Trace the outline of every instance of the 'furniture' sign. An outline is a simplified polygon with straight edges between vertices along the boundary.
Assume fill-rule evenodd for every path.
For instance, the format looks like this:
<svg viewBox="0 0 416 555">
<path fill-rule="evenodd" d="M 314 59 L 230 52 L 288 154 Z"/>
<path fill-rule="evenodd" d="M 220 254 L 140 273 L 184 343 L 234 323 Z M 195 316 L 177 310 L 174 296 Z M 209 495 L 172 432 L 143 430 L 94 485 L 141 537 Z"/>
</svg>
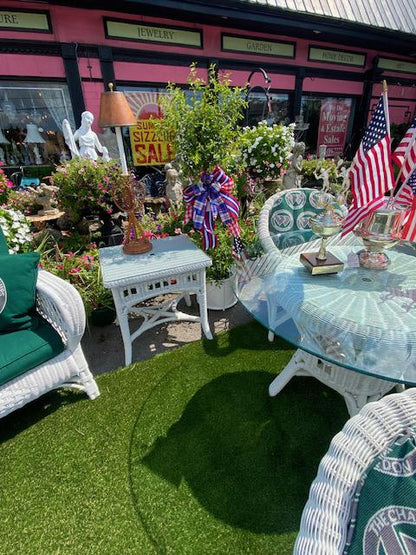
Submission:
<svg viewBox="0 0 416 555">
<path fill-rule="evenodd" d="M 200 30 L 180 27 L 171 27 L 159 25 L 146 24 L 123 20 L 104 18 L 106 37 L 116 39 L 174 45 L 197 48 L 202 48 L 202 34 Z"/>
<path fill-rule="evenodd" d="M 49 14 L 48 12 L 11 10 L 0 9 L 0 29 L 3 29 L 19 31 L 26 31 L 51 33 L 51 26 Z"/>
</svg>

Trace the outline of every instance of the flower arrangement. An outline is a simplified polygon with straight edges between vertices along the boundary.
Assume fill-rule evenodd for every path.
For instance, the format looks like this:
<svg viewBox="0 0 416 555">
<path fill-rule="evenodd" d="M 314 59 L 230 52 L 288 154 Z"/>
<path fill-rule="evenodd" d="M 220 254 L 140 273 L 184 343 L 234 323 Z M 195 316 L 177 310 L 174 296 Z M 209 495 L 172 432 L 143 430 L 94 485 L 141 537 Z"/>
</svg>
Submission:
<svg viewBox="0 0 416 555">
<path fill-rule="evenodd" d="M 102 279 L 97 246 L 94 242 L 85 246 L 76 252 L 66 252 L 56 243 L 52 249 L 47 250 L 42 254 L 41 261 L 42 268 L 67 281 L 74 285 L 80 294 L 83 300 L 88 319 L 96 308 L 114 308 L 112 295 L 110 290 L 104 288 Z"/>
<path fill-rule="evenodd" d="M 0 226 L 8 244 L 10 253 L 27 252 L 31 250 L 33 246 L 33 239 L 30 230 L 30 226 L 23 213 L 12 209 L 0 208 Z"/>
<path fill-rule="evenodd" d="M 13 183 L 8 179 L 3 169 L 0 167 L 0 202 L 0 206 L 6 204 L 8 199 L 9 194 L 13 187 Z M 0 166 L 3 164 L 0 161 Z"/>
<path fill-rule="evenodd" d="M 246 166 L 249 176 L 253 179 L 259 179 L 263 180 L 267 178 L 275 179 L 281 176 L 283 170 L 287 169 L 289 159 L 294 143 L 294 123 L 287 126 L 275 124 L 268 126 L 267 122 L 263 120 L 253 127 L 245 127 L 239 139 L 238 144 L 240 152 L 238 159 L 244 168 Z"/>
<path fill-rule="evenodd" d="M 50 178 L 51 184 L 59 187 L 57 198 L 59 204 L 62 208 L 75 222 L 79 221 L 84 213 L 95 215 L 106 214 L 112 214 L 113 208 L 110 193 L 111 184 L 121 173 L 121 167 L 113 161 L 106 162 L 100 159 L 96 161 L 80 157 L 76 157 L 57 168 Z"/>
<path fill-rule="evenodd" d="M 167 90 L 169 94 L 162 97 L 161 102 L 161 109 L 164 115 L 163 119 L 154 121 L 158 131 L 169 138 L 178 163 L 185 179 L 190 178 L 195 182 L 201 171 L 211 171 L 215 166 L 219 166 L 227 173 L 228 166 L 232 159 L 232 149 L 238 136 L 239 131 L 238 124 L 241 118 L 246 103 L 243 87 L 231 87 L 228 75 L 222 74 L 218 75 L 215 66 L 211 65 L 208 70 L 208 78 L 207 82 L 198 77 L 196 65 L 192 64 L 188 79 L 189 91 L 185 90 L 172 83 L 168 84 Z"/>
</svg>

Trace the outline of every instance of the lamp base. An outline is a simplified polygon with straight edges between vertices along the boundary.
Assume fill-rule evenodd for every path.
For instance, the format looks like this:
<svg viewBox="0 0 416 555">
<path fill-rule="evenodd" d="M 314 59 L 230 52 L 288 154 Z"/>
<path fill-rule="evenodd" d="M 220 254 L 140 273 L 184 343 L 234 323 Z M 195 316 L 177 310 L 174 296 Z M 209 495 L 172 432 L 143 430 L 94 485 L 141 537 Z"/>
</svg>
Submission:
<svg viewBox="0 0 416 555">
<path fill-rule="evenodd" d="M 152 244 L 147 238 L 142 238 L 137 240 L 131 240 L 127 242 L 123 245 L 123 252 L 126 254 L 142 254 L 152 250 Z"/>
<path fill-rule="evenodd" d="M 326 252 L 326 260 L 321 260 L 317 257 L 319 252 L 314 252 L 312 253 L 300 253 L 300 259 L 301 263 L 309 270 L 312 275 L 330 274 L 337 273 L 343 270 L 344 266 L 343 262 L 336 257 L 332 253 Z"/>
</svg>

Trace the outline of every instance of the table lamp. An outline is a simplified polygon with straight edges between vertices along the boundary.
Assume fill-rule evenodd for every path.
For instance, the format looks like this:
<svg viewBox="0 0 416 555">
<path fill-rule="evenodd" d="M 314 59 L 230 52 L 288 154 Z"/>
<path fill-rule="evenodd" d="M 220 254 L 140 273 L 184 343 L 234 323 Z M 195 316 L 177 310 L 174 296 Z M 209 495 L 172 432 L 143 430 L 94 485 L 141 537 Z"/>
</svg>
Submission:
<svg viewBox="0 0 416 555">
<path fill-rule="evenodd" d="M 103 128 L 110 127 L 115 127 L 117 143 L 120 157 L 120 161 L 123 174 L 128 175 L 127 165 L 121 131 L 121 126 L 131 126 L 136 124 L 136 118 L 133 113 L 123 92 L 113 91 L 114 83 L 109 83 L 109 90 L 101 94 L 99 119 L 98 120 L 98 125 Z"/>
</svg>

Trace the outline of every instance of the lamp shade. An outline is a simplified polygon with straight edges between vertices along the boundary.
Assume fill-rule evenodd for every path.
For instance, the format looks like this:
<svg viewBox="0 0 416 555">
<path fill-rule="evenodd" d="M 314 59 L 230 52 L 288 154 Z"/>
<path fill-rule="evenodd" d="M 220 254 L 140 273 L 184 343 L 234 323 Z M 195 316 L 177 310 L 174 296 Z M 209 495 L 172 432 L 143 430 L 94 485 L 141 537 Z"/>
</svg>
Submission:
<svg viewBox="0 0 416 555">
<path fill-rule="evenodd" d="M 123 92 L 113 91 L 113 85 L 111 82 L 109 85 L 110 90 L 101 94 L 99 119 L 98 120 L 98 125 L 103 128 L 108 127 L 118 127 L 136 125 L 136 118 L 133 113 Z"/>
<path fill-rule="evenodd" d="M 27 134 L 23 142 L 26 143 L 40 144 L 45 143 L 45 141 L 39 133 L 37 124 L 27 124 Z"/>
</svg>

